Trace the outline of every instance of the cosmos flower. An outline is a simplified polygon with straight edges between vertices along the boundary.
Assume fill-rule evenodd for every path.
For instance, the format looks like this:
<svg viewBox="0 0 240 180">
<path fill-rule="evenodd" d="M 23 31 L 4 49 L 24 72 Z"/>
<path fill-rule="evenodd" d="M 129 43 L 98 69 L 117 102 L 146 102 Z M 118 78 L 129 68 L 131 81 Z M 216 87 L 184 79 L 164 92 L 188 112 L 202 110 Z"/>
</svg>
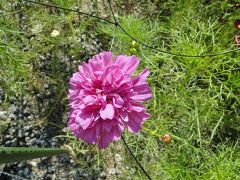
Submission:
<svg viewBox="0 0 240 180">
<path fill-rule="evenodd" d="M 121 55 L 114 57 L 111 52 L 103 52 L 90 59 L 88 63 L 84 63 L 79 67 L 79 71 L 73 74 L 70 80 L 69 99 L 70 97 L 70 112 L 68 125 L 75 136 L 90 144 L 97 144 L 101 149 L 106 147 L 113 141 L 119 140 L 124 129 L 126 129 L 134 134 L 139 132 L 144 121 L 150 118 L 150 116 L 146 111 L 143 102 L 149 100 L 152 96 L 150 88 L 147 82 L 147 77 L 149 73 L 148 69 L 144 69 L 143 71 L 134 77 L 132 76 L 139 64 L 139 59 L 135 56 L 131 56 Z"/>
</svg>

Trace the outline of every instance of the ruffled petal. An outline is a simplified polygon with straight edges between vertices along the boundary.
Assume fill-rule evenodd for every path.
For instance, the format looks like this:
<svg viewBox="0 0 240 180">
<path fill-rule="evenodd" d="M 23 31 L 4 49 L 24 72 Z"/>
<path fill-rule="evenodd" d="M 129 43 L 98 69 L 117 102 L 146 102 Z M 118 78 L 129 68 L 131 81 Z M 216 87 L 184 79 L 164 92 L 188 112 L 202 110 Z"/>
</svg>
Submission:
<svg viewBox="0 0 240 180">
<path fill-rule="evenodd" d="M 101 118 L 105 120 L 106 119 L 113 119 L 114 115 L 114 111 L 115 113 L 114 108 L 112 105 L 113 104 L 108 104 L 100 110 L 100 114 Z"/>
<path fill-rule="evenodd" d="M 151 116 L 145 112 L 135 112 L 133 111 L 128 113 L 129 117 L 129 121 L 128 122 L 124 122 L 125 125 L 128 130 L 133 133 L 137 133 L 139 132 L 144 121 L 150 118 Z"/>
<path fill-rule="evenodd" d="M 101 134 L 100 139 L 99 137 L 98 145 L 100 149 L 106 148 L 112 141 L 116 141 L 120 139 L 122 133 L 122 129 L 119 125 L 115 125 L 117 126 L 114 126 L 110 132 L 103 131 Z"/>
<path fill-rule="evenodd" d="M 88 128 L 88 126 L 92 123 L 94 119 L 93 114 L 94 113 L 90 112 L 79 111 L 79 112 L 76 117 L 76 121 L 84 130 Z"/>
<path fill-rule="evenodd" d="M 146 68 L 134 78 L 133 78 L 132 82 L 133 80 L 133 85 L 136 86 L 141 85 L 139 84 L 143 83 L 147 81 L 147 77 L 149 74 L 149 70 Z"/>
<path fill-rule="evenodd" d="M 104 68 L 105 68 L 112 64 L 112 62 L 113 56 L 111 52 L 109 52 L 103 51 L 105 52 L 101 53 L 103 61 L 102 66 Z"/>
<path fill-rule="evenodd" d="M 136 56 L 128 56 L 124 55 L 120 55 L 116 57 L 115 65 L 116 63 L 119 67 L 121 69 L 126 73 L 129 74 L 131 74 L 135 72 L 138 66 L 140 61 L 138 59 Z"/>
<path fill-rule="evenodd" d="M 124 100 L 117 94 L 115 94 L 113 98 L 113 103 L 114 107 L 119 108 L 121 108 L 124 104 Z"/>
</svg>

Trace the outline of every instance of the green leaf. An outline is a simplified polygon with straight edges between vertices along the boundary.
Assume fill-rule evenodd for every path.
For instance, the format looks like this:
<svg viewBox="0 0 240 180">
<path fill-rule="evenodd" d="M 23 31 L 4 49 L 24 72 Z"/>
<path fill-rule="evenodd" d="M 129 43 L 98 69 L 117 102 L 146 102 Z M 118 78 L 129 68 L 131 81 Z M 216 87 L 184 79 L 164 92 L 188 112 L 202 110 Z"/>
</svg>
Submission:
<svg viewBox="0 0 240 180">
<path fill-rule="evenodd" d="M 40 148 L 22 147 L 0 147 L 0 164 L 16 162 L 18 161 L 27 160 L 38 158 L 55 155 L 68 153 L 68 150 L 60 148 Z"/>
</svg>

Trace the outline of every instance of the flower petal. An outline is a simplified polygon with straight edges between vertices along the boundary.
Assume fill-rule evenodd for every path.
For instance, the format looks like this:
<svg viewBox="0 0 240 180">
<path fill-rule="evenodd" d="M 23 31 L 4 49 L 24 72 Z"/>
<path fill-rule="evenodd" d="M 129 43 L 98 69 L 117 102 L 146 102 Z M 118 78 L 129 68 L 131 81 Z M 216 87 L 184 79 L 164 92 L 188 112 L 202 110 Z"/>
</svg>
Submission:
<svg viewBox="0 0 240 180">
<path fill-rule="evenodd" d="M 116 57 L 115 65 L 116 64 L 118 64 L 119 68 L 123 70 L 124 71 L 126 72 L 124 73 L 130 74 L 134 73 L 138 66 L 140 61 L 139 60 L 136 56 L 128 56 L 124 55 L 120 55 Z"/>
<path fill-rule="evenodd" d="M 88 128 L 89 125 L 93 122 L 94 118 L 93 117 L 93 113 L 91 112 L 87 112 L 81 111 L 77 114 L 76 119 L 76 121 L 84 130 Z"/>
<path fill-rule="evenodd" d="M 147 80 L 147 76 L 149 75 L 149 71 L 146 67 L 142 72 L 137 75 L 132 81 L 133 81 L 133 85 L 136 86 L 140 85 L 141 83 L 145 83 Z"/>
<path fill-rule="evenodd" d="M 118 112 L 120 116 L 120 117 L 123 121 L 128 122 L 129 120 L 128 112 L 127 111 L 119 110 L 119 112 Z"/>
<path fill-rule="evenodd" d="M 150 117 L 150 115 L 145 112 L 137 112 L 133 111 L 128 113 L 129 117 L 129 121 L 128 122 L 124 122 L 125 125 L 130 132 L 134 133 L 138 133 L 141 128 L 141 126 L 145 120 L 149 119 Z"/>
<path fill-rule="evenodd" d="M 113 103 L 114 107 L 119 108 L 121 108 L 123 106 L 124 102 L 124 100 L 117 94 L 115 94 L 113 98 Z"/>
<path fill-rule="evenodd" d="M 106 67 L 112 63 L 112 60 L 113 56 L 111 52 L 109 52 L 103 51 L 105 52 L 101 53 L 103 61 L 103 65 L 102 63 L 103 68 Z"/>
<path fill-rule="evenodd" d="M 105 120 L 106 119 L 113 119 L 115 113 L 114 108 L 112 105 L 113 104 L 107 104 L 105 107 L 101 108 L 100 113 L 101 118 Z"/>
<path fill-rule="evenodd" d="M 112 130 L 109 132 L 107 132 L 105 131 L 101 133 L 101 136 L 98 142 L 98 145 L 100 149 L 106 148 L 112 141 L 115 141 L 120 139 L 122 133 L 122 129 L 119 125 L 115 125 L 117 126 L 114 126 Z"/>
</svg>

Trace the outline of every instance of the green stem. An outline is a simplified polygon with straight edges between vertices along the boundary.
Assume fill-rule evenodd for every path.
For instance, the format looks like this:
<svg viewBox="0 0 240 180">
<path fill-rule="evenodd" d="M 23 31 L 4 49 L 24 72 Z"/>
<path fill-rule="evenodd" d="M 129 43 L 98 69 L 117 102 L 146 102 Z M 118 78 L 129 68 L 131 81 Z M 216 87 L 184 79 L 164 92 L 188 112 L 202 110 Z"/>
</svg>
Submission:
<svg viewBox="0 0 240 180">
<path fill-rule="evenodd" d="M 38 158 L 55 155 L 68 153 L 68 150 L 59 148 L 40 148 L 22 147 L 0 147 L 0 164 L 1 164 L 20 161 L 33 159 Z"/>
</svg>

